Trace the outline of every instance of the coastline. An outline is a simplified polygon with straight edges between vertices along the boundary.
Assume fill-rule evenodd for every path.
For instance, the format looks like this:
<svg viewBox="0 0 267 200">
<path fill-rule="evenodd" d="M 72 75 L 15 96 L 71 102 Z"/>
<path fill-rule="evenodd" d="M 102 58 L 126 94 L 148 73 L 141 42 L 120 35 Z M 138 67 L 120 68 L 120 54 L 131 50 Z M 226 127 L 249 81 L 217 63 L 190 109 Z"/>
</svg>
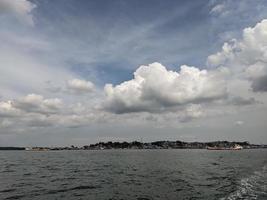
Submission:
<svg viewBox="0 0 267 200">
<path fill-rule="evenodd" d="M 194 142 L 172 141 L 159 141 L 144 143 L 136 141 L 130 142 L 114 142 L 108 141 L 110 142 L 101 142 L 93 144 L 83 146 L 79 147 L 72 145 L 71 146 L 57 147 L 37 146 L 31 147 L 0 147 L 0 151 L 3 150 L 12 150 L 35 151 L 50 151 L 73 150 L 99 150 L 122 149 L 198 149 L 221 150 L 234 150 L 233 147 L 237 145 L 245 149 L 260 149 L 267 148 L 267 145 L 263 144 L 251 144 L 248 142 L 238 142 L 232 141 L 234 142 L 224 141 L 202 142 Z"/>
</svg>

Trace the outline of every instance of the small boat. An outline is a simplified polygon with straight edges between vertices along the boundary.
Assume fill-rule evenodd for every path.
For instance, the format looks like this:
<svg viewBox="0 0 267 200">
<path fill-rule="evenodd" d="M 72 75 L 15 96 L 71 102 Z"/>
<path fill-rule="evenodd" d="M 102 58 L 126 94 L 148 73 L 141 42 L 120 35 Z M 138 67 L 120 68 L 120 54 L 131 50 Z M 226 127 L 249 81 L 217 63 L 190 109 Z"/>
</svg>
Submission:
<svg viewBox="0 0 267 200">
<path fill-rule="evenodd" d="M 209 147 L 208 145 L 207 149 L 210 150 L 242 150 L 243 148 L 243 147 L 237 144 L 236 144 L 232 147 L 215 147 L 217 146 L 213 147 Z"/>
</svg>

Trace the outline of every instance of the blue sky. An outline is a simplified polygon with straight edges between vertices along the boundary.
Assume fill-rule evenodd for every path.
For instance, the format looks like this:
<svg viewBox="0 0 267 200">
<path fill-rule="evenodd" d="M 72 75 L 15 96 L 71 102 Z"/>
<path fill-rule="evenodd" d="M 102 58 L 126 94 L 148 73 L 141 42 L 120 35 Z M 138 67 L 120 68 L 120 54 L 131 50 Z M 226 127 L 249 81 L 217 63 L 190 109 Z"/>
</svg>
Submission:
<svg viewBox="0 0 267 200">
<path fill-rule="evenodd" d="M 62 138 L 64 134 L 71 133 L 74 126 L 79 136 L 70 135 L 69 139 L 63 142 L 58 139 L 57 143 L 68 143 L 85 140 L 97 141 L 103 138 L 124 139 L 144 137 L 148 140 L 183 137 L 188 140 L 194 138 L 206 140 L 217 139 L 242 139 L 253 140 L 252 136 L 247 135 L 241 138 L 241 133 L 230 136 L 223 132 L 231 132 L 229 127 L 221 127 L 222 122 L 232 120 L 234 132 L 242 132 L 240 128 L 254 116 L 267 117 L 259 110 L 264 110 L 266 105 L 265 72 L 266 66 L 258 61 L 265 59 L 265 35 L 254 31 L 248 37 L 263 38 L 252 46 L 244 35 L 247 27 L 265 32 L 264 20 L 267 16 L 267 2 L 262 0 L 246 0 L 240 1 L 220 0 L 187 1 L 161 0 L 118 0 L 114 1 L 100 0 L 95 1 L 77 0 L 0 0 L 0 103 L 0 137 L 12 144 L 25 144 L 25 134 L 18 136 L 18 132 L 41 133 L 33 136 L 33 143 L 42 144 L 45 133 L 56 132 L 55 138 Z M 263 120 L 258 127 L 258 138 L 263 138 L 263 132 L 266 127 Z M 208 127 L 210 118 L 216 118 L 217 127 Z M 56 125 L 51 122 L 58 117 L 64 119 L 61 125 Z M 130 128 L 126 130 L 122 125 L 125 118 L 129 120 Z M 205 136 L 200 137 L 195 134 L 200 125 Z M 136 129 L 146 131 L 145 135 L 134 135 Z M 241 119 L 248 110 L 252 114 L 246 119 Z M 113 134 L 104 133 L 110 130 L 110 124 L 114 126 Z M 255 123 L 250 123 L 250 130 L 255 129 Z M 103 126 L 99 134 L 95 134 L 99 126 Z M 104 125 L 97 125 L 101 121 L 109 121 Z M 12 137 L 23 137 L 16 142 Z M 179 78 L 172 71 L 183 75 Z M 158 136 L 153 136 L 150 132 L 157 132 Z M 149 120 L 146 124 L 142 123 L 143 119 Z M 87 135 L 91 129 L 94 135 Z M 57 107 L 58 113 L 51 111 Z M 215 137 L 211 132 L 219 132 Z M 145 80 L 146 86 L 138 77 Z M 229 45 L 222 49 L 225 42 Z M 223 120 L 220 115 L 227 115 Z M 190 132 L 186 137 L 183 132 Z M 189 93 L 195 89 L 195 94 Z M 188 68 L 181 65 L 193 66 Z M 16 128 L 13 123 L 19 124 Z M 230 111 L 237 110 L 234 114 Z M 257 29 L 257 23 L 261 23 Z M 161 94 L 156 90 L 162 90 Z M 251 105 L 243 107 L 239 105 Z M 259 54 L 257 58 L 251 59 Z M 207 73 L 202 69 L 207 69 Z"/>
<path fill-rule="evenodd" d="M 210 40 L 202 26 L 208 26 L 208 8 L 207 4 L 177 2 L 171 1 L 165 3 L 152 1 L 132 1 L 127 2 L 123 1 L 116 1 L 112 3 L 107 1 L 68 1 L 52 3 L 46 1 L 39 4 L 40 9 L 36 10 L 37 16 L 37 30 L 42 36 L 45 32 L 45 37 L 49 37 L 62 53 L 65 60 L 66 64 L 76 71 L 89 71 L 82 76 L 90 76 L 90 72 L 94 72 L 98 76 L 102 76 L 102 81 L 116 83 L 129 78 L 137 66 L 157 61 L 176 67 L 183 63 L 196 64 L 205 63 L 205 58 L 209 53 L 206 44 Z M 188 11 L 192 9 L 199 11 L 193 13 Z M 64 51 L 68 48 L 68 52 Z"/>
<path fill-rule="evenodd" d="M 62 57 L 64 63 L 70 67 L 76 72 L 82 71 L 84 78 L 91 77 L 90 73 L 96 73 L 96 76 L 102 76 L 103 83 L 109 82 L 116 83 L 128 79 L 137 66 L 157 61 L 169 66 L 169 68 L 176 68 L 183 64 L 198 66 L 204 66 L 208 55 L 220 49 L 224 41 L 240 34 L 243 28 L 254 24 L 267 15 L 267 9 L 263 1 L 254 2 L 250 1 L 235 2 L 231 1 L 225 1 L 226 9 L 230 8 L 226 16 L 220 16 L 220 14 L 211 12 L 212 8 L 221 2 L 213 1 L 148 1 L 98 1 L 68 0 L 66 1 L 34 1 L 38 7 L 33 11 L 34 15 L 35 25 L 34 31 L 37 37 L 42 37 L 52 42 L 58 52 Z"/>
<path fill-rule="evenodd" d="M 230 1 L 148 1 L 104 1 L 64 0 L 51 1 L 47 0 L 41 1 L 32 1 L 36 6 L 32 12 L 34 23 L 33 27 L 25 27 L 16 24 L 16 19 L 10 23 L 4 22 L 3 29 L 11 29 L 19 35 L 26 35 L 48 43 L 52 46 L 49 50 L 45 49 L 33 49 L 31 53 L 47 62 L 58 62 L 77 73 L 85 78 L 94 78 L 103 86 L 106 82 L 117 83 L 129 79 L 136 68 L 140 65 L 155 62 L 160 62 L 172 69 L 176 69 L 183 64 L 198 66 L 205 68 L 205 64 L 207 56 L 219 50 L 224 42 L 239 35 L 245 27 L 252 25 L 267 16 L 267 7 L 264 1 L 244 1 L 240 2 Z M 211 12 L 212 8 L 223 3 L 226 14 Z"/>
</svg>

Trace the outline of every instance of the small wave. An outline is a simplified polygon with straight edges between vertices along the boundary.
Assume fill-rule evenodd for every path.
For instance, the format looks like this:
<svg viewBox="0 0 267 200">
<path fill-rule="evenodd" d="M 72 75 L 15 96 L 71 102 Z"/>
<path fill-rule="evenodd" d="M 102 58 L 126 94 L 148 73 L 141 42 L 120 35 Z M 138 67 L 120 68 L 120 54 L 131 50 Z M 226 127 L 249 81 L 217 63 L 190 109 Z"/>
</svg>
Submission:
<svg viewBox="0 0 267 200">
<path fill-rule="evenodd" d="M 72 190 L 77 190 L 90 189 L 96 189 L 100 187 L 97 186 L 80 186 L 76 187 L 70 189 Z"/>
<path fill-rule="evenodd" d="M 261 171 L 258 171 L 254 172 L 254 174 L 247 178 L 241 179 L 240 184 L 240 185 L 236 191 L 232 193 L 228 196 L 220 199 L 223 200 L 235 200 L 240 199 L 255 200 L 262 196 L 265 196 L 266 198 L 267 192 L 266 182 L 267 180 L 267 166 L 264 166 Z"/>
<path fill-rule="evenodd" d="M 0 193 L 4 193 L 11 192 L 15 191 L 15 189 L 4 189 L 6 190 L 1 190 Z"/>
<path fill-rule="evenodd" d="M 92 189 L 96 189 L 100 187 L 97 186 L 76 186 L 78 187 L 69 188 L 65 189 L 53 190 L 48 191 L 48 194 L 54 194 L 64 192 L 76 190 L 81 190 Z"/>
<path fill-rule="evenodd" d="M 8 197 L 4 200 L 13 200 L 20 199 L 26 196 L 24 195 L 16 195 Z"/>
<path fill-rule="evenodd" d="M 214 162 L 210 164 L 212 164 L 212 165 L 216 166 L 217 165 L 221 165 L 218 163 Z"/>
<path fill-rule="evenodd" d="M 151 200 L 151 198 L 149 197 L 138 197 L 137 200 Z"/>
</svg>

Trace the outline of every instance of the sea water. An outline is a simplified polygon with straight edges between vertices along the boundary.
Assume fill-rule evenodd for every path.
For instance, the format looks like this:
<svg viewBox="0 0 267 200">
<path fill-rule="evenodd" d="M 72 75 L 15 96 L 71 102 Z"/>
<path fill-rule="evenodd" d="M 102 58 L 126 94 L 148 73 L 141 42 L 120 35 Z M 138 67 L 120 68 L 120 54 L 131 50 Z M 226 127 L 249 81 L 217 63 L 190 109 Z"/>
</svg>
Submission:
<svg viewBox="0 0 267 200">
<path fill-rule="evenodd" d="M 57 151 L 38 152 L 36 151 L 0 151 L 0 199 L 22 199 L 24 200 L 41 199 L 45 200 L 50 199 L 75 199 L 126 200 L 153 200 L 201 199 L 210 200 L 219 199 L 223 200 L 246 199 L 267 199 L 267 149 L 256 149 L 236 151 L 224 151 L 190 150 L 189 149 L 181 150 L 169 149 L 171 150 L 111 150 Z"/>
</svg>

